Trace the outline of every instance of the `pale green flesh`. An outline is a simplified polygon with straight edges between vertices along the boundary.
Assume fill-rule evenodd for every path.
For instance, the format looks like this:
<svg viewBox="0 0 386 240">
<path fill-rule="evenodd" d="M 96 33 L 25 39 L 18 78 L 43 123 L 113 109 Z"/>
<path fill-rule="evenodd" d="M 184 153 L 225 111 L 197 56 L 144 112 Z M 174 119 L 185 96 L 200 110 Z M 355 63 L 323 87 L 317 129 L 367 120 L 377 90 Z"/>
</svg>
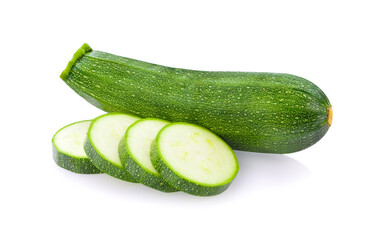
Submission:
<svg viewBox="0 0 386 240">
<path fill-rule="evenodd" d="M 84 150 L 83 145 L 85 139 L 91 122 L 91 120 L 87 120 L 89 121 L 84 121 L 75 123 L 67 126 L 58 131 L 53 138 L 53 143 L 60 152 L 74 157 L 81 158 L 88 158 Z"/>
<path fill-rule="evenodd" d="M 136 117 L 123 114 L 108 114 L 101 117 L 95 120 L 89 133 L 89 138 L 93 145 L 96 149 L 100 155 L 110 162 L 118 166 L 123 167 L 119 158 L 118 149 L 119 143 L 124 134 L 128 127 L 136 121 L 140 119 Z"/>
<path fill-rule="evenodd" d="M 152 173 L 157 176 L 159 176 L 159 174 L 153 166 L 151 162 L 150 156 L 151 144 L 156 137 L 158 133 L 163 127 L 169 123 L 169 122 L 161 120 L 150 119 L 146 119 L 139 122 L 132 126 L 128 131 L 126 141 L 127 146 L 131 154 L 136 162 L 144 169 Z"/>
<path fill-rule="evenodd" d="M 187 124 L 175 124 L 172 126 L 167 127 L 160 132 L 158 143 L 160 154 L 165 162 L 175 173 L 184 178 L 200 184 L 211 185 L 218 185 L 228 181 L 233 178 L 238 167 L 236 158 L 231 148 L 223 141 L 218 137 L 209 131 L 200 127 Z"/>
</svg>

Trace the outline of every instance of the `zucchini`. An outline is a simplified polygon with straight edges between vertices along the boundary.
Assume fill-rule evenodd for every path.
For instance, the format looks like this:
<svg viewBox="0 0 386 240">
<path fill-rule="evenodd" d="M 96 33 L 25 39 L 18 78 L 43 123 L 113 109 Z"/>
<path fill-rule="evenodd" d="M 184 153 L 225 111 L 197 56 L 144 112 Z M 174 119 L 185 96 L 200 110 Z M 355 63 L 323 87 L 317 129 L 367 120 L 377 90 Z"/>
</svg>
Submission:
<svg viewBox="0 0 386 240">
<path fill-rule="evenodd" d="M 122 112 L 148 118 L 159 118 L 174 122 L 180 121 L 193 123 L 207 128 L 222 138 L 234 149 L 259 152 L 276 153 L 287 153 L 299 151 L 313 145 L 323 137 L 331 124 L 332 110 L 330 102 L 321 89 L 306 79 L 289 74 L 245 72 L 218 72 L 198 71 L 166 67 L 93 50 L 85 43 L 75 54 L 61 75 L 65 83 L 86 100 L 97 107 L 108 112 Z"/>
<path fill-rule="evenodd" d="M 119 179 L 131 182 L 137 182 L 126 170 L 121 164 L 118 153 L 118 146 L 120 141 L 126 130 L 131 124 L 140 119 L 136 116 L 120 113 L 110 113 L 99 116 L 91 122 L 84 145 L 84 149 L 91 162 L 101 171 Z"/>
<path fill-rule="evenodd" d="M 151 160 L 154 167 L 168 183 L 178 189 L 187 193 L 199 196 L 209 196 L 219 194 L 227 189 L 238 172 L 239 167 L 237 159 L 232 149 L 220 138 L 208 130 L 199 126 L 187 123 L 170 123 L 160 130 L 152 145 L 151 156 Z"/>
<path fill-rule="evenodd" d="M 174 192 L 178 190 L 167 183 L 155 169 L 152 164 L 150 158 L 150 149 L 152 141 L 154 140 L 159 130 L 170 122 L 158 119 L 143 119 L 134 123 L 128 128 L 119 145 L 119 153 L 120 159 L 123 165 L 132 176 L 139 182 L 152 188 L 166 192 Z"/>
<path fill-rule="evenodd" d="M 53 151 L 54 159 L 57 165 L 63 168 L 76 173 L 89 174 L 101 173 L 101 171 L 94 166 L 87 156 L 83 148 L 83 143 L 90 125 L 91 120 L 84 120 L 86 121 L 81 121 L 70 124 L 62 128 L 56 132 L 52 139 Z"/>
</svg>

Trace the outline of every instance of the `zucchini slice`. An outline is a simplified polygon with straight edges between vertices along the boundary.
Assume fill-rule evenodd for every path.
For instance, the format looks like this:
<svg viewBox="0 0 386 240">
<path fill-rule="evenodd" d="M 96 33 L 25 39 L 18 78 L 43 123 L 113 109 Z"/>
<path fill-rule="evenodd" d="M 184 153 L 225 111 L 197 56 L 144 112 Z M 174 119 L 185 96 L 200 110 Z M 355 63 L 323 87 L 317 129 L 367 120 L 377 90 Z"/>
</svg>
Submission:
<svg viewBox="0 0 386 240">
<path fill-rule="evenodd" d="M 157 119 L 143 119 L 134 123 L 128 128 L 119 145 L 119 153 L 120 159 L 123 165 L 135 179 L 145 185 L 158 190 L 166 192 L 174 192 L 178 190 L 167 183 L 156 170 L 151 163 L 150 154 L 151 144 L 156 137 L 159 130 L 169 123 L 168 121 Z"/>
<path fill-rule="evenodd" d="M 236 156 L 231 148 L 219 137 L 205 128 L 195 125 L 187 123 L 170 123 L 160 130 L 152 146 L 151 153 L 151 160 L 154 167 L 168 183 L 178 189 L 187 193 L 199 196 L 209 196 L 218 194 L 226 190 L 236 175 L 239 168 Z"/>
<path fill-rule="evenodd" d="M 119 113 L 108 113 L 110 114 L 105 114 L 96 118 L 91 122 L 84 145 L 84 149 L 91 162 L 100 170 L 116 178 L 131 182 L 137 182 L 122 165 L 119 158 L 118 149 L 119 143 L 127 128 L 136 121 L 141 118 L 131 115 Z"/>
<path fill-rule="evenodd" d="M 83 143 L 90 125 L 91 120 L 84 120 L 86 121 L 81 121 L 70 124 L 62 128 L 56 132 L 52 139 L 53 151 L 54 159 L 57 165 L 70 171 L 77 173 L 85 174 L 89 174 L 102 173 L 99 169 L 94 166 L 87 156 L 83 148 Z"/>
</svg>

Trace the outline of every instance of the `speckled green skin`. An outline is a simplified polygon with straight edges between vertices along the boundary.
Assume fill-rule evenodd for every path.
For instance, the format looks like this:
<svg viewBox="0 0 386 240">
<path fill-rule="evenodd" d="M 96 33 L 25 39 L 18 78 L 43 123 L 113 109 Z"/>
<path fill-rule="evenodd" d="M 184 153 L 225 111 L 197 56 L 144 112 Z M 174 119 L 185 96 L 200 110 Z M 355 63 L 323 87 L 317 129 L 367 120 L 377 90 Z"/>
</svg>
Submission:
<svg viewBox="0 0 386 240">
<path fill-rule="evenodd" d="M 116 178 L 126 181 L 136 183 L 137 181 L 127 172 L 125 168 L 116 165 L 112 163 L 107 160 L 100 154 L 98 152 L 93 145 L 89 138 L 87 137 L 84 144 L 84 149 L 87 155 L 91 161 L 98 169 L 107 174 Z"/>
<path fill-rule="evenodd" d="M 157 175 L 144 169 L 139 165 L 130 152 L 127 146 L 126 141 L 126 133 L 120 142 L 119 147 L 119 154 L 122 164 L 130 174 L 132 176 L 139 182 L 149 187 L 165 192 L 174 192 L 179 191 L 170 185 L 159 175 Z"/>
<path fill-rule="evenodd" d="M 211 196 L 219 194 L 223 192 L 230 186 L 231 182 L 218 186 L 203 186 L 187 180 L 180 176 L 166 165 L 161 155 L 158 150 L 158 147 L 155 140 L 152 144 L 151 155 L 151 160 L 154 167 L 169 184 L 182 191 L 193 195 L 200 196 Z"/>
<path fill-rule="evenodd" d="M 207 128 L 221 137 L 234 149 L 259 152 L 278 153 L 287 153 L 299 151 L 313 145 L 323 137 L 329 128 L 327 121 L 327 115 L 330 104 L 328 99 L 321 89 L 306 79 L 289 74 L 271 73 L 237 72 L 214 72 L 187 70 L 167 67 L 113 55 L 108 53 L 92 50 L 88 45 L 81 47 L 83 54 L 76 53 L 61 76 L 68 86 L 93 105 L 107 112 L 121 112 L 133 114 L 143 117 L 151 117 L 174 121 L 190 122 Z"/>
<path fill-rule="evenodd" d="M 58 166 L 73 172 L 83 174 L 93 174 L 102 173 L 101 171 L 94 166 L 88 158 L 79 158 L 68 155 L 61 152 L 57 150 L 54 144 L 53 145 L 53 152 L 54 160 Z"/>
</svg>

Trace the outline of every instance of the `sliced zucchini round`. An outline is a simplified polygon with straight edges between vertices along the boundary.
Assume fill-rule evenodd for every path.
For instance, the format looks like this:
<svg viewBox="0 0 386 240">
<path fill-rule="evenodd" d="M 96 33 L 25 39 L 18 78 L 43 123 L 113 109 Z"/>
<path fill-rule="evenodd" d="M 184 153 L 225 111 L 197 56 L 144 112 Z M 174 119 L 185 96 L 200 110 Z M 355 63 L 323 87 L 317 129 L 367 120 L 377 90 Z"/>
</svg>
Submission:
<svg viewBox="0 0 386 240">
<path fill-rule="evenodd" d="M 119 153 L 120 159 L 123 165 L 127 170 L 138 182 L 155 189 L 166 192 L 174 192 L 178 190 L 167 183 L 161 176 L 153 166 L 151 162 L 150 155 L 151 144 L 157 135 L 160 129 L 171 122 L 163 120 L 149 118 L 151 119 L 143 119 L 136 122 L 129 127 L 121 140 L 119 147 Z"/>
<path fill-rule="evenodd" d="M 96 118 L 91 122 L 84 145 L 84 149 L 91 162 L 100 170 L 116 178 L 131 182 L 137 182 L 122 165 L 119 158 L 118 149 L 119 143 L 127 128 L 136 121 L 141 119 L 135 116 L 121 113 L 108 113 Z"/>
<path fill-rule="evenodd" d="M 91 120 L 86 120 L 84 121 L 76 122 L 68 125 L 62 128 L 56 132 L 52 139 L 54 159 L 57 165 L 70 171 L 77 173 L 87 174 L 102 173 L 99 169 L 95 167 L 87 156 L 83 148 L 83 144 L 86 137 L 87 132 L 91 122 Z"/>
<path fill-rule="evenodd" d="M 238 172 L 239 166 L 236 156 L 231 148 L 219 137 L 205 128 L 195 125 L 187 123 L 170 123 L 160 130 L 155 140 L 151 150 L 151 160 L 154 167 L 168 183 L 178 189 L 187 193 L 199 196 L 209 196 L 219 194 L 227 189 Z"/>
</svg>

